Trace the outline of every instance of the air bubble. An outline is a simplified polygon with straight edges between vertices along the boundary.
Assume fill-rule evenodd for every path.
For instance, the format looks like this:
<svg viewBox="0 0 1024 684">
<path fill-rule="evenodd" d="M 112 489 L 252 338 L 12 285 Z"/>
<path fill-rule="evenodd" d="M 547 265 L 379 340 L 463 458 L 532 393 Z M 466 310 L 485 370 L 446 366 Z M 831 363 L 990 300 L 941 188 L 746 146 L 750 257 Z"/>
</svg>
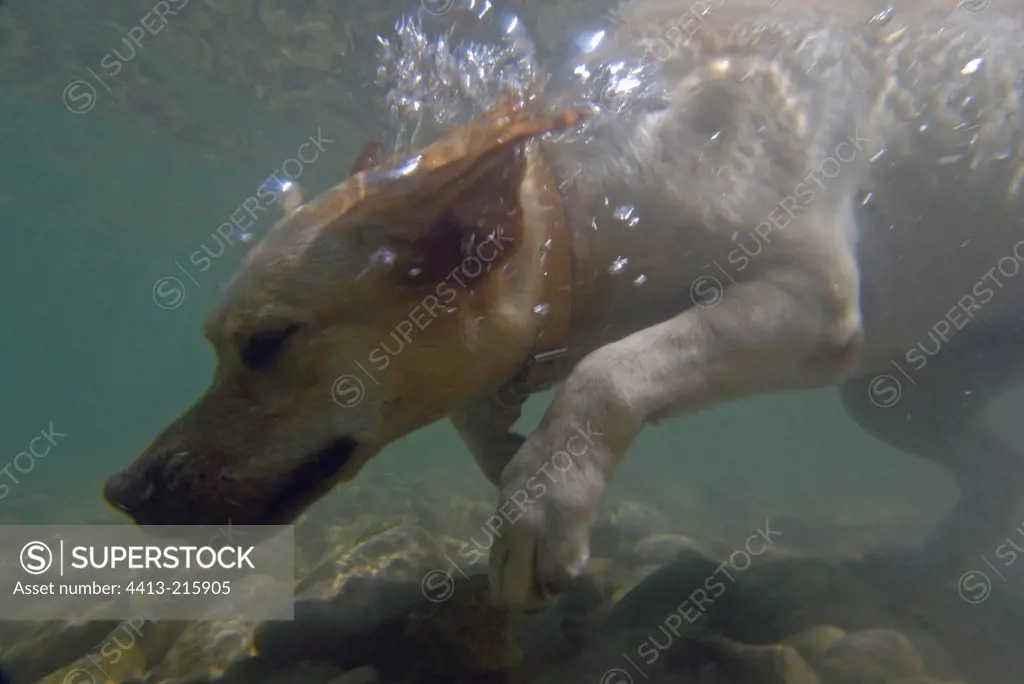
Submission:
<svg viewBox="0 0 1024 684">
<path fill-rule="evenodd" d="M 608 272 L 613 275 L 622 273 L 628 264 L 628 259 L 620 256 L 615 259 L 609 267 Z"/>
</svg>

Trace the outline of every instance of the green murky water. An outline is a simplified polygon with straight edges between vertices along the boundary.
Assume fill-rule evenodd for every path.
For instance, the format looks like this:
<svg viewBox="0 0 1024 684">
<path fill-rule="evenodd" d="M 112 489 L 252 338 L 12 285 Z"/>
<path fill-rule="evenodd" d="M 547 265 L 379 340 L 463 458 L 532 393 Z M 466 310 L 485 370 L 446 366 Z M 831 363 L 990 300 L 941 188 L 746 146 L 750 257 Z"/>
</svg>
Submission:
<svg viewBox="0 0 1024 684">
<path fill-rule="evenodd" d="M 8 0 L 0 8 L 19 20 L 0 22 L 0 56 L 32 21 L 32 40 L 47 45 L 17 52 L 18 62 L 0 63 L 0 286 L 4 299 L 0 344 L 5 391 L 0 396 L 0 524 L 124 522 L 101 498 L 102 484 L 199 396 L 213 374 L 214 356 L 199 329 L 249 244 L 218 242 L 216 231 L 309 136 L 330 139 L 299 179 L 308 197 L 338 181 L 364 142 L 356 127 L 318 113 L 302 117 L 274 100 L 315 81 L 317 62 L 307 60 L 266 85 L 280 90 L 262 101 L 254 88 L 220 86 L 216 74 L 192 72 L 186 59 L 164 92 L 167 109 L 194 111 L 206 135 L 244 142 L 245 155 L 204 154 L 198 136 L 158 135 L 161 118 L 142 105 L 100 90 L 96 96 L 117 102 L 76 114 L 63 104 L 61 86 L 82 75 L 68 70 L 72 46 L 60 52 L 42 23 L 55 17 Z M 955 500 L 956 486 L 940 469 L 873 440 L 846 417 L 833 390 L 756 398 L 649 429 L 635 443 L 607 494 L 610 510 L 628 501 L 663 511 L 668 528 L 647 530 L 728 546 L 766 520 L 774 520 L 795 554 L 827 556 L 880 542 L 913 544 Z M 480 527 L 496 497 L 447 423 L 426 427 L 384 450 L 359 476 L 374 495 L 360 492 L 358 525 L 346 510 L 349 489 L 342 485 L 312 509 L 302 523 L 312 536 L 315 521 L 338 530 L 330 542 L 309 542 L 322 551 L 343 555 L 396 514 L 403 525 L 421 525 L 438 537 L 464 538 Z M 110 680 L 90 669 L 92 679 L 68 680 L 68 668 L 102 647 L 105 630 L 76 643 L 78 661 L 60 648 L 61 636 L 42 642 L 35 660 L 61 663 L 45 682 L 125 681 L 148 672 L 151 682 L 172 682 L 191 674 L 221 672 L 249 648 L 243 630 L 220 626 L 179 634 L 148 626 L 139 642 L 164 644 L 143 656 L 125 635 Z M 349 662 L 322 670 L 293 668 L 286 674 L 237 675 L 236 681 L 356 682 L 505 681 L 496 675 L 430 674 L 349 672 Z M 618 684 L 642 678 L 604 678 L 617 667 L 613 655 L 606 665 L 562 655 L 538 656 L 508 681 L 589 681 Z M 660 681 L 809 683 L 782 661 L 768 668 L 775 678 L 734 667 L 712 675 L 699 675 L 707 653 L 672 673 L 639 669 Z M 111 88 L 160 88 L 140 81 L 148 65 L 174 61 L 170 45 L 153 36 Z M 848 631 L 874 627 L 924 634 L 940 620 L 960 619 L 954 611 L 916 625 L 870 617 L 843 626 Z M 257 11 L 328 12 L 323 4 L 295 2 L 302 8 L 240 2 L 238 23 L 249 22 Z M 831 670 L 829 682 L 938 681 Z M 414 500 L 443 501 L 448 495 L 468 502 L 462 512 L 438 512 L 433 521 Z M 0 654 L 15 652 L 29 630 L 0 624 Z M 355 108 L 381 94 L 355 77 L 344 96 Z M 103 30 L 112 46 L 120 34 L 101 23 L 54 27 L 57 36 Z M 337 61 L 323 69 L 328 87 L 345 90 L 344 66 Z M 737 623 L 765 619 L 758 606 L 729 605 Z M 917 649 L 940 662 L 949 646 L 921 637 Z M 1019 403 L 1005 402 L 995 416 L 1012 433 Z M 28 79 L 27 55 L 54 56 L 55 66 L 32 62 L 39 79 Z M 656 617 L 644 633 L 615 645 L 644 643 L 664 622 Z M 258 239 L 278 214 L 266 211 L 250 228 Z M 530 402 L 525 422 L 536 423 L 549 396 Z M 206 37 L 209 49 L 243 56 L 249 53 Z M 191 11 L 217 17 L 216 3 L 194 0 Z M 352 47 L 367 51 L 368 28 L 358 26 Z M 1020 638 L 995 629 L 988 639 L 1019 645 Z M 193 654 L 221 648 L 225 655 L 215 664 Z M 671 597 L 654 601 L 653 614 L 672 610 Z M 92 46 L 81 53 L 95 65 L 105 52 Z M 30 444 L 48 444 L 45 454 L 25 458 Z M 780 581 L 759 590 L 786 594 L 790 585 Z M 397 16 L 399 4 L 373 11 Z M 218 255 L 195 257 L 205 247 Z M 265 73 L 252 68 L 254 84 Z"/>
</svg>

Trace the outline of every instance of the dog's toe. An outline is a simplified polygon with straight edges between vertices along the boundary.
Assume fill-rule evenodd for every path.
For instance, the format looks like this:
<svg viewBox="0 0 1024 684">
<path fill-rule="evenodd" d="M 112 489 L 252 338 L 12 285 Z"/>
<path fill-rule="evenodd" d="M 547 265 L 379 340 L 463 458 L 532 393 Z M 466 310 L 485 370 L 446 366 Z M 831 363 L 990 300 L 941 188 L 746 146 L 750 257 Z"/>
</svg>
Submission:
<svg viewBox="0 0 1024 684">
<path fill-rule="evenodd" d="M 495 541 L 490 557 L 490 583 L 495 601 L 502 604 L 521 607 L 535 603 L 536 599 L 535 593 L 536 577 L 535 573 L 536 537 L 529 528 L 519 528 Z"/>
<path fill-rule="evenodd" d="M 555 539 L 549 539 L 542 543 L 538 544 L 535 574 L 535 581 L 539 588 L 548 594 L 560 594 L 575 580 L 584 573 L 589 559 L 589 551 L 585 540 L 563 537 Z"/>
<path fill-rule="evenodd" d="M 497 541 L 491 551 L 490 566 L 490 580 L 495 601 L 522 609 L 541 606 L 562 593 L 577 578 L 584 572 L 589 556 L 585 533 L 564 534 L 549 534 L 541 525 L 518 525 Z"/>
</svg>

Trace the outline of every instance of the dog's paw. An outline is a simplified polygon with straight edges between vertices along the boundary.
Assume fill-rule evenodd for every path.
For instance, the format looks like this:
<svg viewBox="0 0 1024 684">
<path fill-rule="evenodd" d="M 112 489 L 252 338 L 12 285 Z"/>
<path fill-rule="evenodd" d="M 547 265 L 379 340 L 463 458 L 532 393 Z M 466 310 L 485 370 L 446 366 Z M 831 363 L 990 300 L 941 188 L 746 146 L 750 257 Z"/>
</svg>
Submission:
<svg viewBox="0 0 1024 684">
<path fill-rule="evenodd" d="M 589 529 L 593 521 L 604 482 L 584 460 L 567 456 L 563 459 L 530 459 L 529 440 L 502 474 L 498 513 L 506 523 L 490 550 L 490 582 L 494 599 L 503 604 L 522 607 L 538 606 L 560 593 L 585 570 L 589 557 Z"/>
</svg>

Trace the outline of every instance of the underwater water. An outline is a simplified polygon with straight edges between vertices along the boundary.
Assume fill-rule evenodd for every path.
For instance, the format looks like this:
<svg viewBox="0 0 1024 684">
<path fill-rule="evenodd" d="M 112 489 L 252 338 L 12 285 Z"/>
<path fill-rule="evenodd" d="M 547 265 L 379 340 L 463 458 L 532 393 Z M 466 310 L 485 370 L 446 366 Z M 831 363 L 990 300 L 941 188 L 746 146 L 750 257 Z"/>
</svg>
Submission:
<svg viewBox="0 0 1024 684">
<path fill-rule="evenodd" d="M 873 553 L 912 551 L 936 529 L 957 501 L 957 482 L 941 467 L 874 438 L 849 418 L 834 387 L 745 399 L 649 427 L 634 442 L 601 500 L 585 582 L 543 612 L 510 615 L 487 603 L 485 582 L 448 564 L 468 542 L 487 551 L 496 531 L 487 527 L 498 497 L 447 420 L 428 425 L 387 446 L 350 482 L 336 486 L 295 521 L 295 594 L 328 607 L 327 616 L 266 624 L 239 620 L 92 620 L 0 621 L 0 682 L 61 684 L 194 682 L 341 683 L 499 682 L 875 684 L 1019 682 L 1024 621 L 1024 563 L 1013 565 L 1024 544 L 1019 517 L 941 584 L 860 566 Z M 0 340 L 7 390 L 0 399 L 0 525 L 130 525 L 130 519 L 103 500 L 104 485 L 205 392 L 217 360 L 201 329 L 244 257 L 283 214 L 284 193 L 243 230 L 219 231 L 302 146 L 303 161 L 290 176 L 308 200 L 342 180 L 369 137 L 388 127 L 387 88 L 373 85 L 378 41 L 404 15 L 439 23 L 458 14 L 451 1 L 334 4 L 315 0 L 167 0 L 61 11 L 13 0 L 0 3 L 0 292 L 6 297 Z M 558 54 L 573 31 L 605 14 L 602 6 L 496 4 L 492 12 L 517 12 L 547 52 Z M 994 403 L 988 421 L 1012 451 L 1024 441 L 1017 417 L 1024 399 L 1009 393 Z M 148 27 L 128 58 L 125 37 L 160 5 L 168 12 L 161 32 Z M 517 429 L 525 433 L 537 425 L 553 393 L 532 396 Z M 0 548 L 0 568 L 16 565 L 19 548 Z M 111 50 L 117 48 L 121 69 L 111 77 Z M 756 553 L 750 539 L 767 539 Z"/>
</svg>

